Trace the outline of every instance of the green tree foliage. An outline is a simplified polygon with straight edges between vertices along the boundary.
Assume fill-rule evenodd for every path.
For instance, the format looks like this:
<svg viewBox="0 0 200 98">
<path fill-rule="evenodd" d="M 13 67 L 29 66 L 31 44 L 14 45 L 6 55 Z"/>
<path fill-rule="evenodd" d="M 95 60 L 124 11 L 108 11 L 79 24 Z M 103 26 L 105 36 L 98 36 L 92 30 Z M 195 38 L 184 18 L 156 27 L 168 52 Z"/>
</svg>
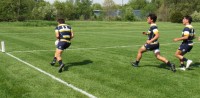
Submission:
<svg viewBox="0 0 200 98">
<path fill-rule="evenodd" d="M 96 3 L 95 2 L 92 6 L 92 10 L 102 10 L 103 9 L 101 5 L 102 4 Z"/>
<path fill-rule="evenodd" d="M 157 12 L 158 18 L 158 20 L 163 21 L 169 21 L 170 19 L 169 15 L 170 16 L 169 10 L 165 4 L 163 2 L 162 5 L 158 8 Z"/>
<path fill-rule="evenodd" d="M 27 19 L 48 20 L 53 20 L 56 18 L 63 18 L 71 20 L 75 20 L 80 19 L 82 20 L 95 19 L 99 18 L 100 20 L 104 19 L 109 20 L 132 20 L 133 15 L 134 15 L 131 10 L 139 10 L 142 12 L 140 16 L 142 20 L 148 13 L 155 13 L 158 15 L 158 19 L 162 21 L 170 21 L 170 20 L 174 22 L 174 18 L 176 19 L 181 16 L 188 15 L 193 15 L 197 20 L 197 13 L 200 12 L 200 0 L 129 0 L 128 4 L 120 5 L 116 5 L 114 1 L 115 0 L 104 0 L 104 1 L 103 5 L 97 4 L 92 4 L 92 0 L 66 0 L 63 2 L 57 0 L 52 4 L 49 3 L 43 0 L 1 0 L 0 5 L 0 21 L 23 21 Z M 101 11 L 101 15 L 97 17 L 93 14 L 93 10 L 99 10 Z M 193 12 L 196 11 L 198 12 Z M 179 15 L 174 15 L 177 14 Z"/>
<path fill-rule="evenodd" d="M 194 11 L 194 13 L 190 16 L 193 18 L 193 22 L 200 22 L 200 13 L 196 11 Z"/>
<path fill-rule="evenodd" d="M 56 16 L 58 18 L 67 18 L 68 12 L 67 13 L 67 8 L 65 7 L 65 3 L 63 2 L 61 2 L 57 0 L 54 2 L 54 5 L 57 11 Z"/>
<path fill-rule="evenodd" d="M 171 22 L 176 23 L 181 23 L 182 21 L 183 16 L 182 13 L 177 11 L 177 12 L 172 13 L 170 17 L 171 21 Z"/>
<path fill-rule="evenodd" d="M 90 0 L 77 0 L 76 3 L 77 1 L 76 5 L 77 3 L 76 12 L 77 15 L 79 19 L 81 17 L 84 19 L 89 19 L 91 15 L 92 11 L 91 7 L 92 3 Z"/>
<path fill-rule="evenodd" d="M 164 4 L 168 7 L 166 8 L 169 9 L 169 13 L 171 13 L 170 16 L 171 22 L 181 22 L 179 21 L 178 17 L 182 19 L 183 16 L 187 15 L 191 15 L 195 10 L 198 11 L 200 10 L 200 1 L 198 0 L 164 0 Z M 182 17 L 179 16 L 183 15 L 182 16 Z M 176 20 L 177 18 L 178 20 Z M 173 16 L 174 15 L 176 16 Z"/>
<path fill-rule="evenodd" d="M 142 9 L 147 5 L 147 1 L 145 0 L 129 0 L 128 6 L 129 4 L 134 10 L 138 10 Z"/>
<path fill-rule="evenodd" d="M 165 5 L 169 8 L 167 9 L 170 9 L 170 13 L 173 13 L 177 11 L 181 12 L 183 15 L 189 15 L 193 13 L 193 11 L 196 11 L 194 10 L 199 11 L 200 11 L 200 0 L 164 0 Z"/>
<path fill-rule="evenodd" d="M 17 20 L 22 21 L 26 19 L 29 19 L 31 15 L 31 12 L 34 7 L 35 1 L 33 0 L 1 0 L 0 5 L 0 21 L 15 21 Z"/>
<path fill-rule="evenodd" d="M 57 0 L 54 3 L 54 5 L 57 11 L 57 18 L 66 18 L 70 20 L 78 19 L 82 18 L 80 19 L 86 20 L 84 19 L 89 19 L 91 15 L 92 12 L 91 5 L 92 2 L 89 0 L 66 0 L 66 2 L 61 2 Z"/>
<path fill-rule="evenodd" d="M 135 20 L 135 17 L 134 16 L 132 6 L 131 8 L 130 6 L 126 8 L 125 11 L 124 19 L 127 21 L 131 21 Z"/>
<path fill-rule="evenodd" d="M 56 11 L 55 7 L 51 6 L 51 4 L 43 1 L 41 2 L 37 2 L 35 5 L 34 10 L 33 8 L 32 12 L 31 16 L 32 14 L 32 19 L 41 20 L 54 20 L 56 15 Z"/>
</svg>

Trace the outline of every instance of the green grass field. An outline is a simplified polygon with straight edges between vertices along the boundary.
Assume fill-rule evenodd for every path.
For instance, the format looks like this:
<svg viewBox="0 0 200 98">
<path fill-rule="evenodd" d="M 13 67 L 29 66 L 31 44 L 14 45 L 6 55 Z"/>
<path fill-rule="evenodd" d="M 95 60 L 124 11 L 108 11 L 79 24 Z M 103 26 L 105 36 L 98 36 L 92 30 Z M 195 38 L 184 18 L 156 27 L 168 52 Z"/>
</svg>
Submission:
<svg viewBox="0 0 200 98">
<path fill-rule="evenodd" d="M 6 52 L 15 56 L 20 59 L 41 69 L 48 73 L 69 83 L 99 98 L 200 98 L 200 56 L 199 58 L 200 43 L 195 39 L 196 44 L 194 46 L 192 51 L 185 56 L 194 61 L 191 66 L 191 70 L 183 71 L 178 70 L 175 74 L 167 68 L 164 63 L 157 60 L 152 52 L 144 53 L 139 68 L 134 68 L 130 65 L 130 61 L 134 60 L 141 45 L 143 45 L 147 37 L 140 33 L 149 29 L 149 25 L 145 22 L 101 22 L 79 21 L 71 21 L 67 22 L 72 26 L 75 33 L 75 38 L 73 39 L 71 47 L 66 51 L 62 55 L 64 63 L 70 68 L 62 73 L 58 73 L 58 63 L 55 67 L 49 64 L 53 57 L 55 48 L 54 44 L 55 40 L 55 36 L 54 29 L 56 25 L 56 22 L 36 21 L 32 21 L 30 22 L 0 22 L 0 40 L 4 40 L 6 45 Z M 87 96 L 61 83 L 23 63 L 13 58 L 5 53 L 0 53 L 0 97 L 3 98 L 87 98 Z M 176 24 L 165 22 L 157 22 L 160 33 L 160 39 L 159 37 L 161 54 L 175 64 L 178 69 L 179 65 L 179 61 L 174 55 L 176 50 L 181 42 L 172 42 L 173 38 L 180 37 L 184 26 L 181 24 Z M 198 27 L 200 23 L 193 23 L 197 34 L 200 30 Z"/>
</svg>

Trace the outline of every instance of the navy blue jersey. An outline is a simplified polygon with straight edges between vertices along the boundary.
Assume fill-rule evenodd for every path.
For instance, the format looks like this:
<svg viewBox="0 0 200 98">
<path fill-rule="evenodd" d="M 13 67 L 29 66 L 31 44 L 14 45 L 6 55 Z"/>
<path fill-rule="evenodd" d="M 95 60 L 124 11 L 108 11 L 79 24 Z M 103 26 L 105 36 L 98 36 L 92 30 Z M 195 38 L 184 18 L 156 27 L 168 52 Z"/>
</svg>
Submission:
<svg viewBox="0 0 200 98">
<path fill-rule="evenodd" d="M 59 34 L 59 40 L 62 40 L 60 41 L 65 40 L 70 42 L 71 38 L 72 33 L 71 35 L 72 29 L 72 28 L 66 24 L 61 24 L 59 25 L 55 28 L 55 32 L 58 32 Z"/>
<path fill-rule="evenodd" d="M 182 37 L 187 36 L 188 36 L 188 39 L 183 40 L 183 42 L 181 43 L 193 44 L 193 41 L 191 40 L 193 40 L 195 36 L 195 32 L 193 26 L 191 25 L 186 25 L 184 29 L 183 28 Z"/>
<path fill-rule="evenodd" d="M 158 28 L 156 24 L 151 24 L 150 28 L 147 34 L 148 36 L 148 40 L 150 40 L 155 37 L 155 34 L 159 33 L 158 30 Z M 158 39 L 157 39 L 152 42 L 152 43 L 157 42 L 158 42 Z"/>
</svg>

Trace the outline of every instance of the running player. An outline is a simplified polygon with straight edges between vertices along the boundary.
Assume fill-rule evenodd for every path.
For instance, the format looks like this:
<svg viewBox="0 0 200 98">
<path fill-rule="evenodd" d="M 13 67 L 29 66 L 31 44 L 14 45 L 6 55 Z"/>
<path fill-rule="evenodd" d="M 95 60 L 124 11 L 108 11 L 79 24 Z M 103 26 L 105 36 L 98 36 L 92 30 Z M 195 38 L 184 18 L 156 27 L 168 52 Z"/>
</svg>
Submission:
<svg viewBox="0 0 200 98">
<path fill-rule="evenodd" d="M 59 73 L 62 72 L 62 68 L 63 69 L 65 65 L 62 61 L 62 60 L 61 56 L 64 50 L 68 48 L 71 44 L 71 40 L 74 36 L 74 34 L 71 27 L 69 25 L 65 24 L 65 20 L 63 19 L 59 19 L 57 20 L 58 24 L 58 25 L 55 29 L 56 37 L 59 42 L 58 43 L 56 47 L 57 47 L 55 53 L 55 55 L 52 62 L 50 63 L 52 66 L 55 65 L 55 64 L 57 60 L 60 66 L 58 71 Z"/>
<path fill-rule="evenodd" d="M 184 55 L 188 52 L 190 52 L 193 47 L 193 41 L 192 41 L 195 37 L 195 32 L 193 26 L 191 25 L 192 19 L 192 17 L 190 16 L 185 16 L 182 21 L 183 25 L 185 25 L 185 26 L 182 33 L 182 37 L 178 38 L 176 38 L 174 39 L 175 43 L 177 41 L 182 41 L 182 42 L 178 50 L 176 51 L 175 55 L 180 61 L 181 66 L 180 67 L 181 70 L 185 70 L 185 69 L 189 68 L 190 64 L 191 66 L 192 60 L 190 60 L 184 57 Z M 186 66 L 185 67 L 184 62 L 186 62 Z"/>
<path fill-rule="evenodd" d="M 157 59 L 167 64 L 173 72 L 176 72 L 175 65 L 170 63 L 170 61 L 169 61 L 164 57 L 163 57 L 160 55 L 159 44 L 158 40 L 159 36 L 159 32 L 156 24 L 155 23 L 157 19 L 157 16 L 154 14 L 149 14 L 147 18 L 147 21 L 149 25 L 150 23 L 150 28 L 148 32 L 143 32 L 144 35 L 148 35 L 148 38 L 146 42 L 138 51 L 137 57 L 135 62 L 131 62 L 131 63 L 134 67 L 138 67 L 141 57 L 142 59 L 142 54 L 147 51 L 153 51 Z"/>
</svg>

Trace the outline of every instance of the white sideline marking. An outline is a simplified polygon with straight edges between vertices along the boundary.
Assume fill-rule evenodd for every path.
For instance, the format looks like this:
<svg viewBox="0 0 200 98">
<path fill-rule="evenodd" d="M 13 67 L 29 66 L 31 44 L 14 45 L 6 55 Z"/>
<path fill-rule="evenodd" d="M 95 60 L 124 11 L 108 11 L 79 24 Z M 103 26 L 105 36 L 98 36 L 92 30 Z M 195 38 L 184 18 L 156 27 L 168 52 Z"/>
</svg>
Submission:
<svg viewBox="0 0 200 98">
<path fill-rule="evenodd" d="M 59 78 L 58 78 L 51 74 L 46 72 L 39 68 L 34 66 L 35 65 L 32 65 L 24 61 L 9 53 L 6 53 L 7 55 L 25 64 L 29 66 L 42 73 L 46 75 L 59 82 L 75 90 L 76 91 L 77 91 L 89 97 L 90 98 L 98 98 L 94 96 L 95 95 L 90 94 L 83 90 L 74 86 L 75 85 L 70 84 Z"/>
<path fill-rule="evenodd" d="M 134 47 L 132 46 L 115 46 L 111 47 L 104 47 L 90 48 L 76 48 L 72 49 L 74 48 L 70 49 L 67 49 L 67 51 L 70 50 L 90 50 L 103 49 L 117 48 L 121 48 Z M 24 52 L 22 53 L 29 52 L 43 52 L 54 51 L 56 50 L 31 50 L 29 51 L 17 51 L 7 52 L 10 53 L 19 53 Z M 167 45 L 179 44 L 181 43 L 179 43 L 167 43 L 163 44 L 159 44 L 164 46 Z M 136 46 L 142 46 L 142 44 L 140 45 L 133 45 Z M 200 42 L 193 42 L 196 43 L 200 43 Z"/>
</svg>

